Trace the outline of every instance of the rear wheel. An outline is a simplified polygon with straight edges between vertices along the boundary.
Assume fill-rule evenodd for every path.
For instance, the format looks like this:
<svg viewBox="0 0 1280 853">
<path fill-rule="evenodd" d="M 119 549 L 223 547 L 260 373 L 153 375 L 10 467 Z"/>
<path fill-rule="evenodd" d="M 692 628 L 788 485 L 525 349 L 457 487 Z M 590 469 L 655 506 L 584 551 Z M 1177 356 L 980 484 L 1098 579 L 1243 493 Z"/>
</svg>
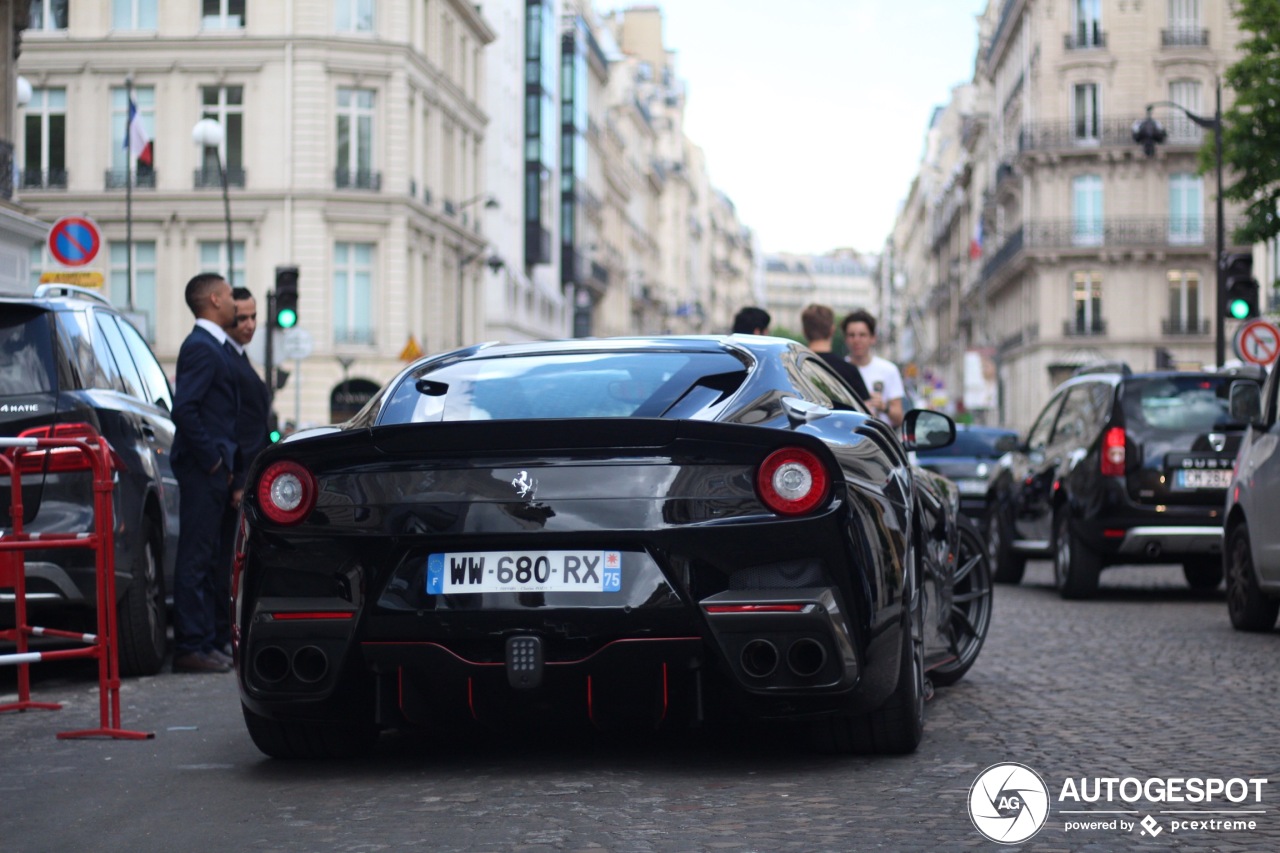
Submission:
<svg viewBox="0 0 1280 853">
<path fill-rule="evenodd" d="M 1011 526 L 998 507 L 993 507 L 987 516 L 986 525 L 986 542 L 988 558 L 994 581 L 998 583 L 1018 584 L 1022 580 L 1026 565 L 1026 557 L 1011 551 Z"/>
<path fill-rule="evenodd" d="M 166 620 L 159 530 L 152 525 L 134 562 L 131 578 L 123 596 L 119 600 L 117 613 L 119 668 L 121 676 L 139 676 L 156 674 L 162 667 L 166 649 Z"/>
<path fill-rule="evenodd" d="M 1233 627 L 1238 630 L 1249 631 L 1269 631 L 1275 624 L 1280 608 L 1280 600 L 1266 596 L 1257 585 L 1252 562 L 1250 539 L 1246 523 L 1241 523 L 1232 529 L 1228 535 L 1226 557 L 1226 594 L 1228 611 Z"/>
<path fill-rule="evenodd" d="M 378 736 L 377 728 L 371 723 L 324 723 L 308 721 L 279 721 L 257 714 L 242 704 L 242 711 L 249 734 L 255 745 L 266 755 L 280 759 L 334 759 L 353 758 L 368 753 Z"/>
<path fill-rule="evenodd" d="M 911 603 L 908 618 L 902 627 L 902 645 L 900 653 L 898 683 L 894 691 L 881 706 L 869 714 L 829 718 L 812 724 L 810 731 L 812 743 L 819 751 L 844 754 L 907 754 L 916 750 L 923 735 L 925 690 L 924 685 L 924 623 L 923 598 L 918 588 L 910 596 Z"/>
<path fill-rule="evenodd" d="M 1063 599 L 1086 599 L 1096 595 L 1102 565 L 1098 556 L 1072 531 L 1068 514 L 1065 510 L 1058 513 L 1055 527 L 1056 531 L 1054 553 L 1055 585 Z"/>
<path fill-rule="evenodd" d="M 1222 558 L 1217 556 L 1202 556 L 1186 559 L 1183 564 L 1184 575 L 1191 589 L 1198 591 L 1207 592 L 1216 589 L 1222 581 L 1224 574 L 1222 562 Z"/>
<path fill-rule="evenodd" d="M 993 605 L 993 590 L 989 560 L 981 538 L 973 522 L 960 516 L 956 571 L 953 581 L 952 601 L 949 619 L 951 639 L 957 659 L 931 670 L 930 677 L 935 683 L 944 686 L 953 684 L 962 678 L 975 661 L 983 645 L 990 623 Z"/>
</svg>

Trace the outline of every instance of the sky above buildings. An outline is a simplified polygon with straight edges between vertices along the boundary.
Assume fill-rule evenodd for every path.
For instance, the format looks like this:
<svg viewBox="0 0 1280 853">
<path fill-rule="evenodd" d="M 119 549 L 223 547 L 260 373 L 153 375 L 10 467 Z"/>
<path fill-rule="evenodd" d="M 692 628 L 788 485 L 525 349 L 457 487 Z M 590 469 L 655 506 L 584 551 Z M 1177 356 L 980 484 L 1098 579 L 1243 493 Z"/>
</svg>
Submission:
<svg viewBox="0 0 1280 853">
<path fill-rule="evenodd" d="M 946 104 L 953 86 L 971 81 L 977 42 L 977 19 L 987 0 L 683 0 L 661 0 L 667 48 L 676 51 L 676 72 L 687 84 L 686 134 L 704 149 L 712 184 L 732 198 L 743 222 L 758 233 L 764 250 L 818 253 L 841 247 L 880 252 L 919 166 L 928 124 L 934 108 Z M 636 4 L 605 2 L 602 11 Z"/>
</svg>

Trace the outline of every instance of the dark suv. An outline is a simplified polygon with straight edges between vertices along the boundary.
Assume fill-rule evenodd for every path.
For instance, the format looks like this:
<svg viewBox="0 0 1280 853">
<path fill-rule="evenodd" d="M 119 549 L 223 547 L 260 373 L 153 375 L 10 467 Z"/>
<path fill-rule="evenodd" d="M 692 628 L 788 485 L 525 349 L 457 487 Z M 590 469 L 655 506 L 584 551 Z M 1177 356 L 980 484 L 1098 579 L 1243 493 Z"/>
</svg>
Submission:
<svg viewBox="0 0 1280 853">
<path fill-rule="evenodd" d="M 1020 582 L 1027 557 L 1052 557 L 1056 586 L 1064 598 L 1085 598 L 1096 593 L 1100 571 L 1108 565 L 1181 562 L 1192 589 L 1214 589 L 1222 579 L 1222 538 L 1224 497 L 1245 424 L 1233 420 L 1228 408 L 1232 381 L 1260 381 L 1261 375 L 1232 372 L 1161 372 L 1137 374 L 1111 367 L 1102 372 L 1084 372 L 1061 385 L 1038 417 L 1023 444 L 1005 458 L 988 500 L 994 508 L 987 525 L 989 553 L 999 581 Z"/>
<path fill-rule="evenodd" d="M 96 433 L 109 441 L 116 464 L 114 493 L 115 551 L 120 672 L 129 676 L 158 672 L 166 651 L 165 578 L 171 578 L 178 530 L 178 489 L 170 464 L 172 395 L 167 378 L 141 334 L 109 302 L 94 292 L 64 285 L 41 286 L 32 297 L 0 297 L 0 435 L 7 437 L 77 437 Z M 96 578 L 93 551 L 78 548 L 25 551 L 28 622 L 45 627 L 95 630 Z M 31 533 L 89 531 L 93 524 L 92 473 L 76 453 L 30 455 L 21 473 L 24 530 Z M 0 524 L 9 525 L 12 487 L 7 474 L 0 476 Z M 12 590 L 1 590 L 0 618 L 12 625 Z"/>
</svg>

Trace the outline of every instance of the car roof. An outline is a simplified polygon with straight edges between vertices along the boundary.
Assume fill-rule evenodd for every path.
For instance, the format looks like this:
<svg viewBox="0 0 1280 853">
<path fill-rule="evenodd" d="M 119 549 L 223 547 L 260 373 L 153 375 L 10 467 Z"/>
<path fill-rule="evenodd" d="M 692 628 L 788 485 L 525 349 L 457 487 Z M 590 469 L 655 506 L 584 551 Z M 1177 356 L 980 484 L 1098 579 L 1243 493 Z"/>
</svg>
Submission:
<svg viewBox="0 0 1280 853">
<path fill-rule="evenodd" d="M 707 335 L 703 336 L 679 335 L 564 339 L 508 343 L 494 342 L 482 344 L 473 349 L 472 357 L 496 357 L 588 352 L 647 351 L 695 351 L 712 352 L 723 351 L 727 348 L 762 353 L 785 350 L 798 345 L 790 339 L 745 335 Z"/>
<path fill-rule="evenodd" d="M 0 297 L 0 303 L 4 303 L 42 307 L 52 310 L 76 310 L 91 304 L 102 309 L 117 311 L 116 307 L 103 295 L 93 290 L 72 285 L 58 284 L 41 284 L 31 295 L 17 294 L 5 294 Z"/>
</svg>

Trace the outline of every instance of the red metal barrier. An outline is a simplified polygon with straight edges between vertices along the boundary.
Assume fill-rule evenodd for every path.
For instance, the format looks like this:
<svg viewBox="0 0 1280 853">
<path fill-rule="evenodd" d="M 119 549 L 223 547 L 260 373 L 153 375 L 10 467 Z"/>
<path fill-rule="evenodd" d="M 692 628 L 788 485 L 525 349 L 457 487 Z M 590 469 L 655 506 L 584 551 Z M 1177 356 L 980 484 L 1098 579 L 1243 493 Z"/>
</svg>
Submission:
<svg viewBox="0 0 1280 853">
<path fill-rule="evenodd" d="M 0 639 L 16 642 L 15 654 L 0 654 L 0 665 L 18 666 L 19 702 L 0 705 L 0 712 L 34 709 L 60 710 L 61 704 L 31 702 L 29 668 L 33 662 L 90 657 L 98 660 L 100 720 L 98 728 L 57 733 L 59 739 L 102 736 L 120 739 L 150 739 L 155 734 L 121 729 L 120 713 L 116 598 L 115 594 L 112 459 L 108 443 L 99 437 L 77 438 L 0 438 L 0 473 L 10 475 L 12 495 L 11 506 L 12 532 L 0 532 L 0 586 L 14 589 L 14 628 L 0 630 Z M 97 599 L 97 634 L 85 634 L 27 625 L 24 551 L 85 547 L 95 551 Z M 86 457 L 93 477 L 94 527 L 93 532 L 39 533 L 24 533 L 21 485 L 21 461 L 24 455 L 40 452 L 50 453 L 67 448 Z M 87 644 L 84 648 L 38 652 L 29 651 L 28 638 L 34 636 L 66 639 Z"/>
</svg>

